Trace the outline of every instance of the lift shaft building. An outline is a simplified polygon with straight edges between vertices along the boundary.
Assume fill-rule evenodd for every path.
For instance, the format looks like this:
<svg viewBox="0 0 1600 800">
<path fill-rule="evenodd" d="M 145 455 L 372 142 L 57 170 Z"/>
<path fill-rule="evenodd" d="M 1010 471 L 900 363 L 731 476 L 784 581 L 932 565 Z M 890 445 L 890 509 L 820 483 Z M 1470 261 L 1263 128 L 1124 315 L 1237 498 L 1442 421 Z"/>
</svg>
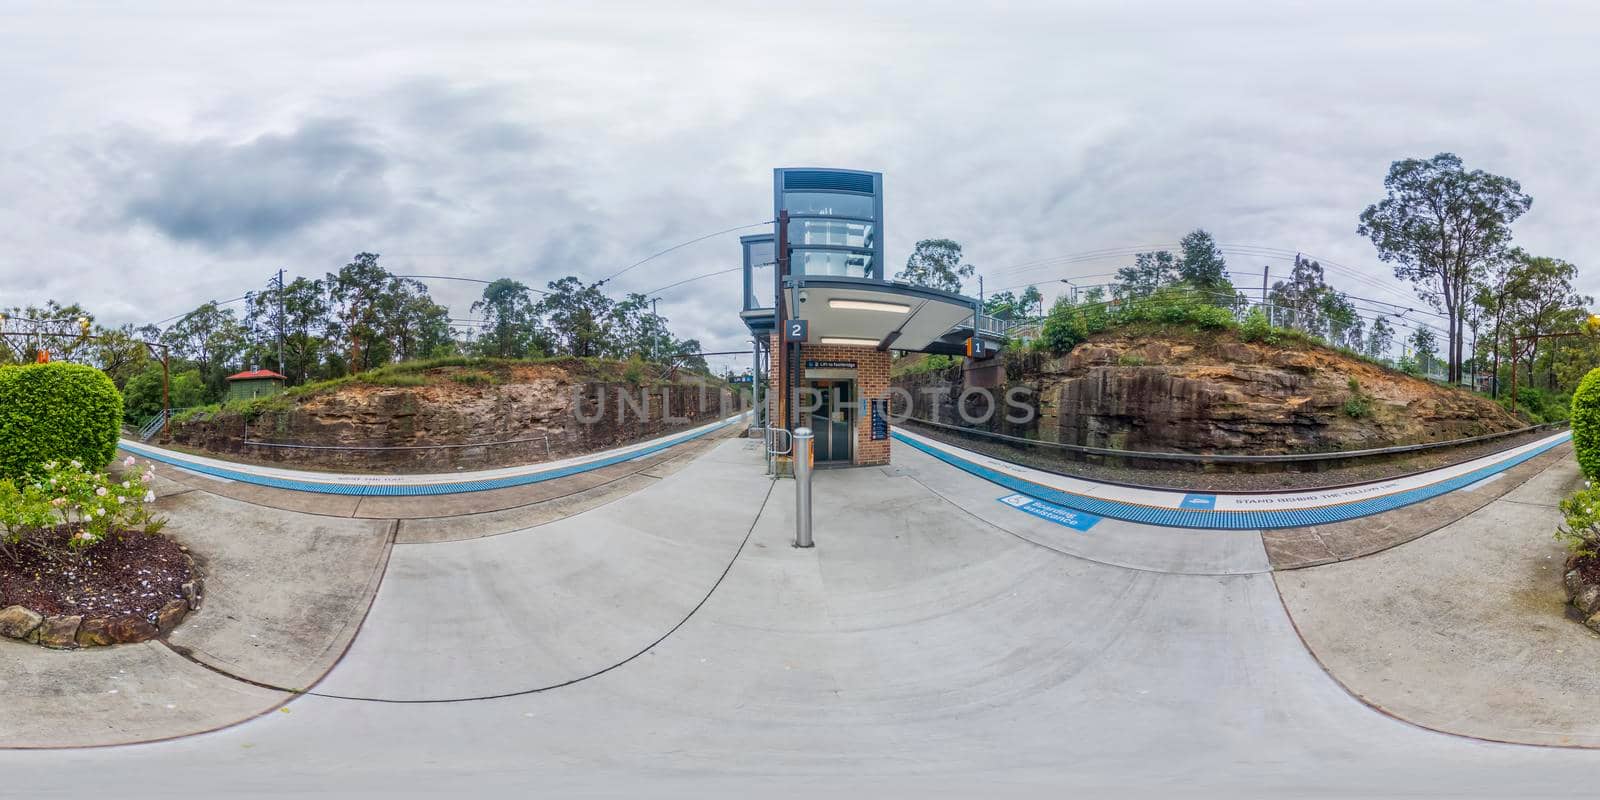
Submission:
<svg viewBox="0 0 1600 800">
<path fill-rule="evenodd" d="M 814 430 L 816 462 L 828 465 L 865 465 L 889 463 L 889 372 L 892 351 L 964 355 L 974 350 L 994 353 L 1002 337 L 984 325 L 977 299 L 890 279 L 884 250 L 882 173 L 835 169 L 781 168 L 774 171 L 774 232 L 742 237 L 744 300 L 741 316 L 756 342 L 756 380 L 768 389 L 759 424 L 788 429 L 804 426 Z"/>
</svg>

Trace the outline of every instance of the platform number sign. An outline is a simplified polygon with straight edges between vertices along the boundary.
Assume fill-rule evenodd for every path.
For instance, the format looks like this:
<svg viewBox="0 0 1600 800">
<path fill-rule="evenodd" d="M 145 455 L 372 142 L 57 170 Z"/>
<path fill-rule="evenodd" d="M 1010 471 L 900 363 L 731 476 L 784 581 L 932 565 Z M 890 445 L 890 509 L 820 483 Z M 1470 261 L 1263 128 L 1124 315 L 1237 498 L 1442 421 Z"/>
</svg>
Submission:
<svg viewBox="0 0 1600 800">
<path fill-rule="evenodd" d="M 808 338 L 808 320 L 802 319 L 791 319 L 785 321 L 785 341 L 790 342 L 805 342 Z"/>
</svg>

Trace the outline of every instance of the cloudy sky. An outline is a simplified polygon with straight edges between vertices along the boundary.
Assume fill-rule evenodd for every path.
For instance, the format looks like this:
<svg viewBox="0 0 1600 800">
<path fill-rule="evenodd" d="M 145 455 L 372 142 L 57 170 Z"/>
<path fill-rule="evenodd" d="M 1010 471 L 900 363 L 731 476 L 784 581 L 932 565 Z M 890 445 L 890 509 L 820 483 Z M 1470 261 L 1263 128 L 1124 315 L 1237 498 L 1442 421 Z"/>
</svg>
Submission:
<svg viewBox="0 0 1600 800">
<path fill-rule="evenodd" d="M 146 4 L 5 2 L 0 34 L 0 306 L 78 300 L 108 323 L 153 321 L 259 287 L 276 268 L 316 277 L 371 249 L 391 271 L 544 282 L 570 273 L 599 279 L 653 252 L 713 231 L 769 219 L 772 166 L 840 166 L 885 172 L 888 260 L 901 263 L 917 238 L 958 239 L 992 291 L 1037 282 L 1051 296 L 1063 276 L 1095 281 L 1128 259 L 1074 254 L 1169 244 L 1196 226 L 1213 231 L 1240 273 L 1283 272 L 1296 249 L 1340 265 L 1328 275 L 1340 289 L 1376 300 L 1413 302 L 1355 231 L 1358 211 L 1379 198 L 1390 161 L 1452 150 L 1471 166 L 1519 179 L 1536 202 L 1514 230 L 1524 248 L 1579 263 L 1586 293 L 1600 295 L 1593 241 L 1600 224 L 1599 9 L 1591 2 L 1190 2 L 622 3 Z M 737 273 L 687 284 L 661 295 L 673 328 L 718 350 L 741 347 Z M 640 292 L 737 264 L 736 233 L 688 246 L 627 273 L 618 288 Z M 472 285 L 439 282 L 433 292 L 465 318 Z"/>
</svg>

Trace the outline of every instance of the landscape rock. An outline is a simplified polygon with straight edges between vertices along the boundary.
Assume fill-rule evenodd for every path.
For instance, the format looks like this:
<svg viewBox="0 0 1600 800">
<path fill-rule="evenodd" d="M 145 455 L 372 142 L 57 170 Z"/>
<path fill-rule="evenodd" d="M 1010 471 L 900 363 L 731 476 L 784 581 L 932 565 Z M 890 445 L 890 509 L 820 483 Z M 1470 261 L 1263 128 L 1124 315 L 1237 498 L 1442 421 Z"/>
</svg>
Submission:
<svg viewBox="0 0 1600 800">
<path fill-rule="evenodd" d="M 174 599 L 167 602 L 157 613 L 156 626 L 161 633 L 165 634 L 174 629 L 187 613 L 190 605 L 186 599 Z"/>
<path fill-rule="evenodd" d="M 142 618 L 130 616 L 113 619 L 107 627 L 107 633 L 113 643 L 131 643 L 144 641 L 155 638 L 160 632 L 156 625 Z"/>
<path fill-rule="evenodd" d="M 1586 615 L 1593 614 L 1600 611 L 1600 585 L 1592 584 L 1585 584 L 1574 594 L 1571 600 L 1572 604 Z"/>
<path fill-rule="evenodd" d="M 74 649 L 77 645 L 76 637 L 82 620 L 82 615 L 66 616 L 46 616 L 38 629 L 38 644 L 54 649 Z"/>
<path fill-rule="evenodd" d="M 109 632 L 109 620 L 102 617 L 84 618 L 78 628 L 76 637 L 77 644 L 81 647 L 105 646 L 115 643 Z"/>
<path fill-rule="evenodd" d="M 0 635 L 15 639 L 27 639 L 33 634 L 43 621 L 43 616 L 23 606 L 13 605 L 0 611 Z"/>
</svg>

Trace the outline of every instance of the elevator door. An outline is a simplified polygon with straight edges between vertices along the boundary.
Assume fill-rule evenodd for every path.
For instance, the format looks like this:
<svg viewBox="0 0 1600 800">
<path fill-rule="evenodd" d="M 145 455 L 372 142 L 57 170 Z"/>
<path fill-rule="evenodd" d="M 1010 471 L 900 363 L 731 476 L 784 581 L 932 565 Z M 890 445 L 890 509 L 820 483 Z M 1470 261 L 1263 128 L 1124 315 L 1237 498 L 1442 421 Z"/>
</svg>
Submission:
<svg viewBox="0 0 1600 800">
<path fill-rule="evenodd" d="M 811 425 L 814 433 L 815 461 L 819 463 L 846 464 L 853 462 L 853 434 L 855 426 L 855 407 L 854 382 L 849 380 L 814 380 L 809 384 L 821 394 L 821 407 L 812 414 Z"/>
</svg>

